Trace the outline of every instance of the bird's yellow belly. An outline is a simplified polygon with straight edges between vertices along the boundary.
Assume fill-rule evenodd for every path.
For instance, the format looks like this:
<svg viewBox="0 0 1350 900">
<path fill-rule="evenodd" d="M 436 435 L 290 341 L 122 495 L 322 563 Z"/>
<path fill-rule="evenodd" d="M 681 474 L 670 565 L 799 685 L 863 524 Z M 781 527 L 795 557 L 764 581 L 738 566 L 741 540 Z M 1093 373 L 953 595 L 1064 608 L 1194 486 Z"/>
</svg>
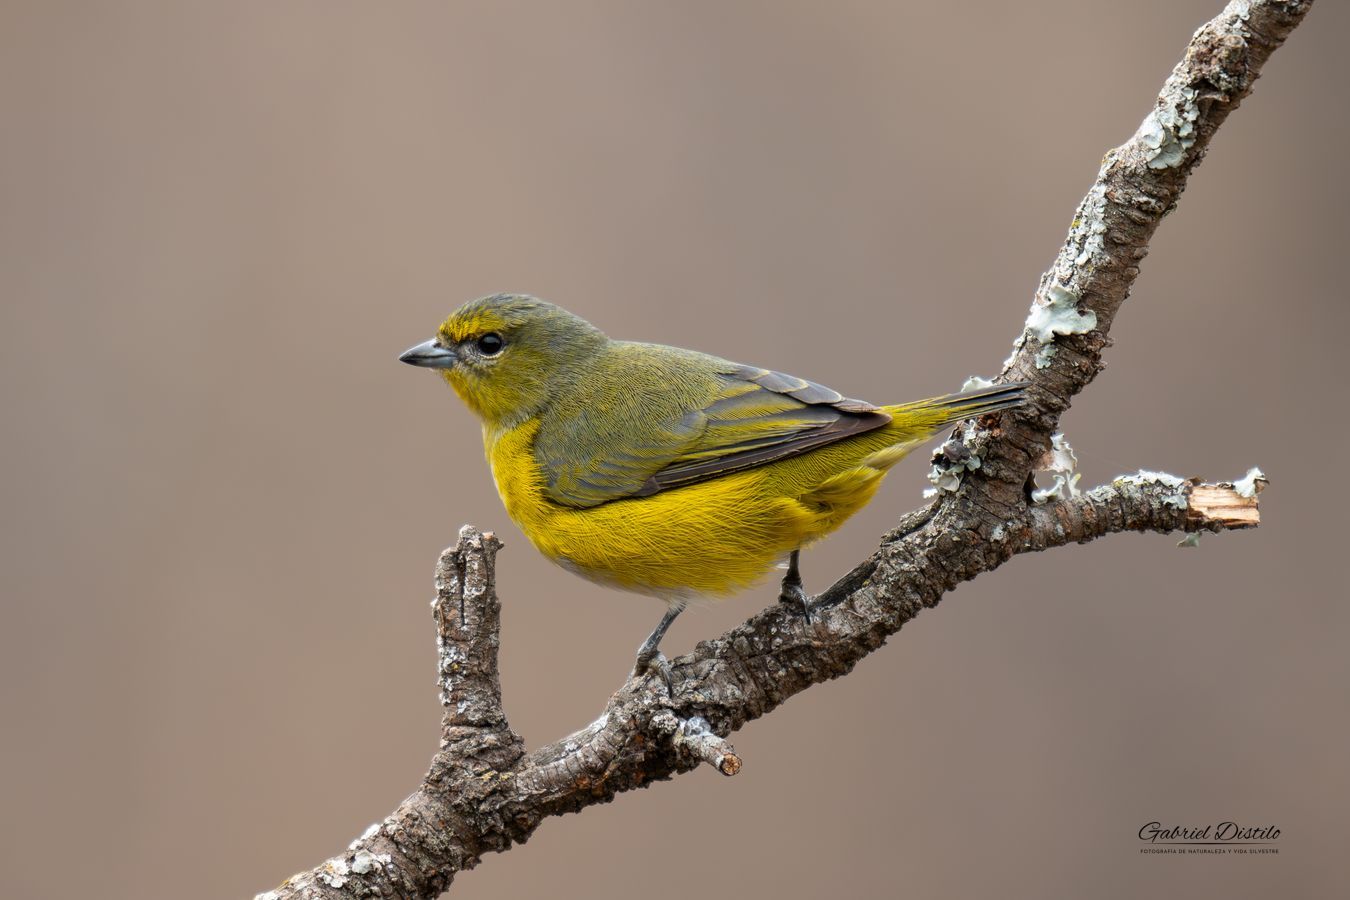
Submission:
<svg viewBox="0 0 1350 900">
<path fill-rule="evenodd" d="M 545 481 L 534 459 L 533 440 L 538 424 L 526 424 L 499 435 L 487 435 L 487 449 L 498 491 L 510 516 L 540 552 L 561 565 L 598 582 L 674 602 L 698 596 L 724 596 L 756 584 L 784 555 L 829 533 L 871 499 L 884 471 L 858 466 L 858 460 L 887 442 L 879 436 L 852 448 L 836 444 L 834 453 L 815 453 L 639 498 L 618 500 L 583 509 L 554 504 L 544 493 Z"/>
</svg>

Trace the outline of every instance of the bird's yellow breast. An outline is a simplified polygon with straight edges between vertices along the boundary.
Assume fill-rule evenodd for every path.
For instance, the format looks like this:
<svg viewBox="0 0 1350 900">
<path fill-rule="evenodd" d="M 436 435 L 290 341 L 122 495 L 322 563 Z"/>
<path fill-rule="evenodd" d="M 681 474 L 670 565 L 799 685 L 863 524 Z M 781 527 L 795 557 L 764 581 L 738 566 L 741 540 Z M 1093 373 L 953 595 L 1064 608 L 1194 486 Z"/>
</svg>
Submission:
<svg viewBox="0 0 1350 900">
<path fill-rule="evenodd" d="M 485 445 L 497 487 L 509 515 L 543 555 L 595 581 L 673 602 L 696 596 L 725 596 L 753 585 L 787 553 L 831 532 L 872 497 L 884 473 L 884 466 L 869 466 L 865 460 L 895 440 L 881 432 L 833 445 L 807 454 L 644 497 L 617 500 L 587 508 L 574 508 L 552 502 L 545 494 L 545 480 L 532 450 L 539 423 L 533 420 L 500 433 L 485 429 Z"/>
</svg>

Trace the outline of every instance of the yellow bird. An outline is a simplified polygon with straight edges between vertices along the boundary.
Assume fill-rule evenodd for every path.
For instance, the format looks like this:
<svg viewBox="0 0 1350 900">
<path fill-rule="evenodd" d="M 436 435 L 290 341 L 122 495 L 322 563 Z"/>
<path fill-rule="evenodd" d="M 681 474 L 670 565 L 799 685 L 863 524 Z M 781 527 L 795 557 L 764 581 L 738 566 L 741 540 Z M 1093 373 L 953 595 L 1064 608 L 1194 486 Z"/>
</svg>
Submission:
<svg viewBox="0 0 1350 900">
<path fill-rule="evenodd" d="M 499 294 L 468 302 L 446 319 L 433 339 L 407 350 L 399 359 L 412 365 L 435 368 L 482 422 L 486 452 L 505 510 L 540 552 L 563 567 L 602 584 L 655 597 L 667 603 L 666 614 L 638 651 L 638 671 L 649 668 L 667 628 L 691 598 L 729 595 L 753 585 L 786 556 L 789 562 L 779 598 L 810 616 L 798 569 L 798 550 L 835 530 L 872 498 L 888 469 L 917 446 L 954 422 L 1022 404 L 1024 384 L 1010 384 L 880 408 L 806 380 L 684 349 L 611 339 L 588 322 L 552 304 L 524 295 Z"/>
</svg>

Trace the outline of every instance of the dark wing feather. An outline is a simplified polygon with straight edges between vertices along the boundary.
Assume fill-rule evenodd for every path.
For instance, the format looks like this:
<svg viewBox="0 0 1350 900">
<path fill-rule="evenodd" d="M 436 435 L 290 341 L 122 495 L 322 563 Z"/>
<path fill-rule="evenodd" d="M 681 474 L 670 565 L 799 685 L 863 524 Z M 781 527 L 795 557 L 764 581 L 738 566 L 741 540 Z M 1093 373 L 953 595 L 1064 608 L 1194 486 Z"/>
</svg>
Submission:
<svg viewBox="0 0 1350 900">
<path fill-rule="evenodd" d="M 892 417 L 866 402 L 849 399 L 824 386 L 778 372 L 742 366 L 728 376 L 727 392 L 703 411 L 709 421 L 699 446 L 682 454 L 652 475 L 634 495 L 645 496 L 794 456 L 887 425 Z M 767 404 L 773 411 L 765 412 L 766 394 L 777 395 Z"/>
</svg>

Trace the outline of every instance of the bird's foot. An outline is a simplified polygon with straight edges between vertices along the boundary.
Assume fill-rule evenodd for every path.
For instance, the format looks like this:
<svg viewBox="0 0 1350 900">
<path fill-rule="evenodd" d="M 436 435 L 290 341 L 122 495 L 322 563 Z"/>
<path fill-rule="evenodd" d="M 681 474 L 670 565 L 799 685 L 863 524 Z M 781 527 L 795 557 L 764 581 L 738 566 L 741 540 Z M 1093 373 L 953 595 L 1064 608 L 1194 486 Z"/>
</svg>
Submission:
<svg viewBox="0 0 1350 900">
<path fill-rule="evenodd" d="M 668 693 L 673 693 L 670 663 L 659 650 L 659 645 L 670 625 L 685 607 L 683 602 L 671 604 L 658 624 L 637 651 L 635 665 L 631 677 L 637 679 L 653 673 L 660 675 L 666 685 Z"/>
<path fill-rule="evenodd" d="M 813 618 L 811 598 L 805 592 L 801 584 L 791 585 L 784 581 L 779 598 L 779 602 L 802 614 L 808 624 L 813 624 Z"/>
<path fill-rule="evenodd" d="M 632 679 L 641 679 L 653 674 L 658 675 L 662 680 L 666 687 L 668 694 L 673 694 L 672 670 L 669 662 L 665 655 L 655 648 L 648 649 L 644 646 L 638 653 L 631 676 Z"/>
<path fill-rule="evenodd" d="M 799 551 L 794 551 L 790 554 L 786 572 L 781 583 L 779 602 L 801 613 L 810 625 L 813 621 L 811 600 L 805 591 L 798 564 L 799 556 Z"/>
</svg>

